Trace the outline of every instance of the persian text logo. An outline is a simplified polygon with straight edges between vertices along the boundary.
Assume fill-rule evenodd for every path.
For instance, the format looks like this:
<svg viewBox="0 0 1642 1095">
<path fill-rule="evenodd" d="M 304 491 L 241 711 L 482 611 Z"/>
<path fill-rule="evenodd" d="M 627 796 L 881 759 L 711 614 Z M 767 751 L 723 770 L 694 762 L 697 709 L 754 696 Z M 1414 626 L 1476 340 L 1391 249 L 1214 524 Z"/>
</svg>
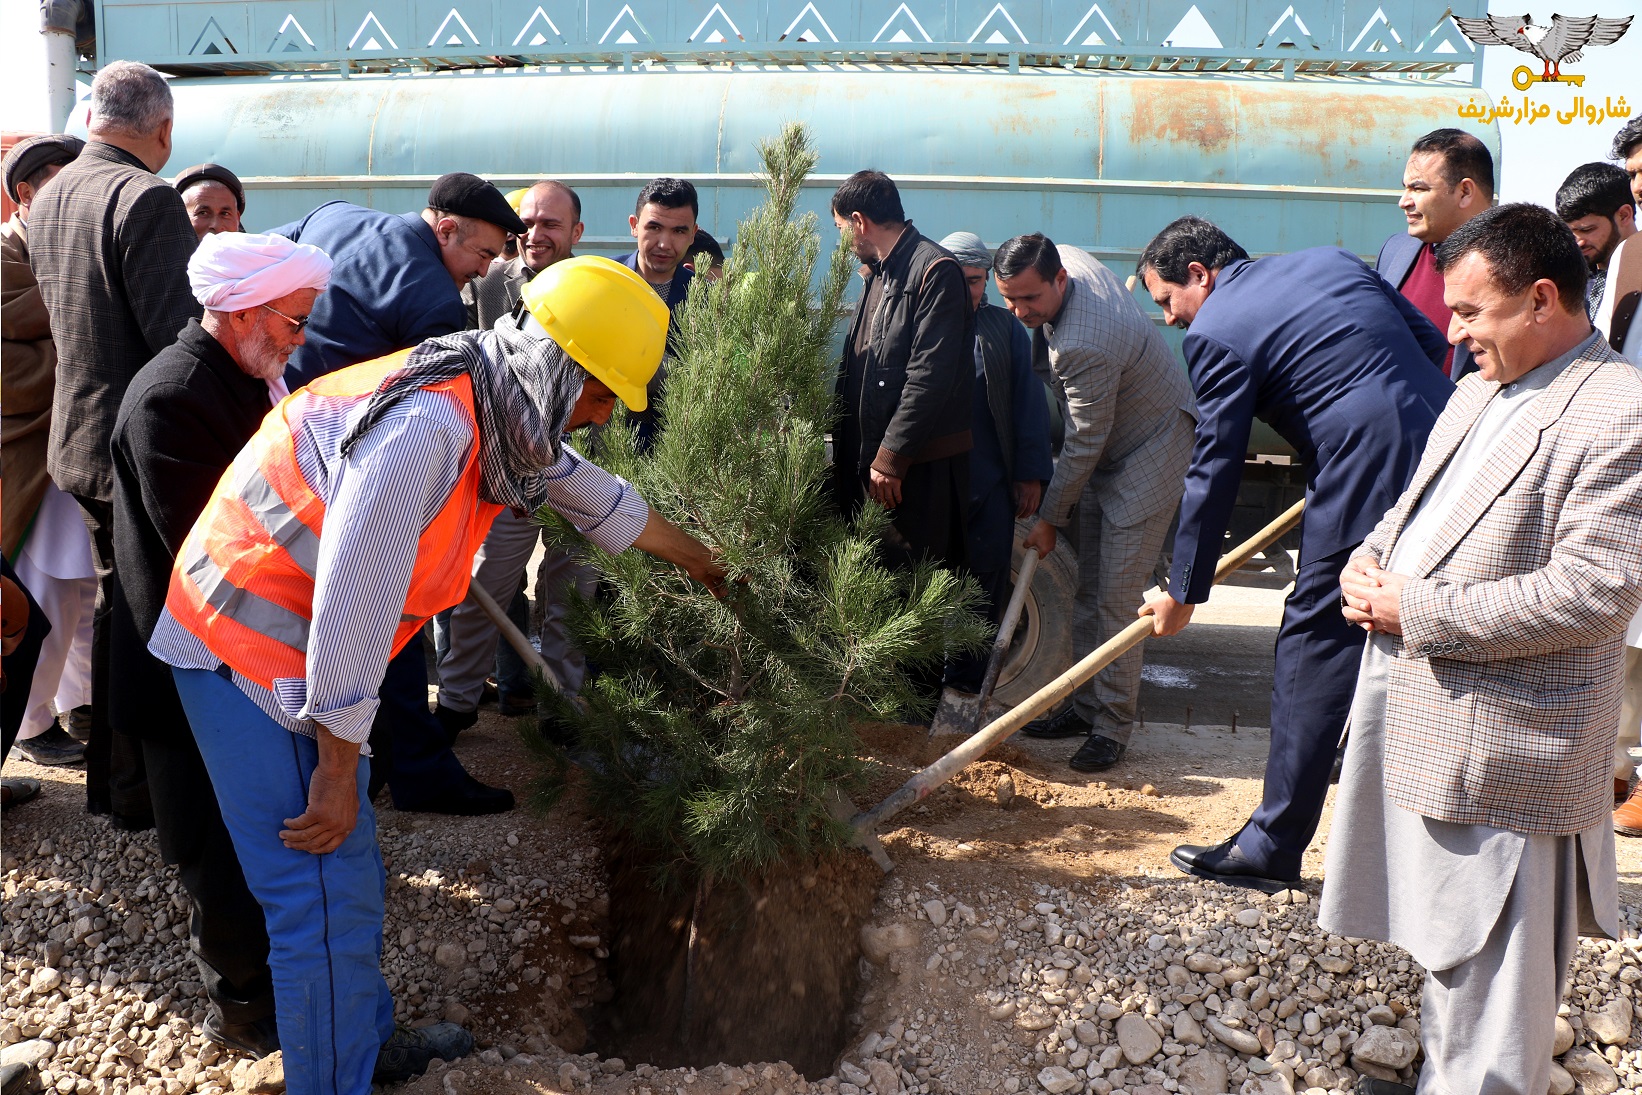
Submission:
<svg viewBox="0 0 1642 1095">
<path fill-rule="evenodd" d="M 1534 24 L 1530 16 L 1488 16 L 1484 18 L 1453 17 L 1464 35 L 1477 45 L 1502 45 L 1518 49 L 1539 59 L 1544 69 L 1537 76 L 1529 65 L 1520 66 L 1513 71 L 1512 84 L 1522 92 L 1539 82 L 1583 84 L 1583 75 L 1561 73 L 1561 64 L 1582 61 L 1584 48 L 1611 45 L 1623 38 L 1634 17 L 1608 18 L 1594 16 L 1569 17 L 1554 13 L 1549 26 Z"/>
</svg>

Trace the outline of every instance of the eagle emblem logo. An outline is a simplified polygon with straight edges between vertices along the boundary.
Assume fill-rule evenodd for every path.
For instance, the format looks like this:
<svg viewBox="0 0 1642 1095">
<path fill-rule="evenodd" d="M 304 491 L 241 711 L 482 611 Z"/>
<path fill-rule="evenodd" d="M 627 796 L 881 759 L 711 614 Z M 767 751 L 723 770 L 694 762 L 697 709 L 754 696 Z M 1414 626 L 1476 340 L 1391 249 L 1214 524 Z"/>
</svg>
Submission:
<svg viewBox="0 0 1642 1095">
<path fill-rule="evenodd" d="M 1542 74 L 1535 78 L 1530 68 L 1522 66 L 1513 73 L 1513 83 L 1521 89 L 1534 82 L 1564 82 L 1582 84 L 1583 77 L 1562 75 L 1560 66 L 1565 62 L 1581 62 L 1583 49 L 1614 44 L 1626 34 L 1634 18 L 1572 17 L 1554 14 L 1549 26 L 1535 24 L 1530 16 L 1489 16 L 1482 18 L 1453 17 L 1465 37 L 1479 45 L 1500 45 L 1512 47 L 1540 59 L 1543 66 Z"/>
</svg>

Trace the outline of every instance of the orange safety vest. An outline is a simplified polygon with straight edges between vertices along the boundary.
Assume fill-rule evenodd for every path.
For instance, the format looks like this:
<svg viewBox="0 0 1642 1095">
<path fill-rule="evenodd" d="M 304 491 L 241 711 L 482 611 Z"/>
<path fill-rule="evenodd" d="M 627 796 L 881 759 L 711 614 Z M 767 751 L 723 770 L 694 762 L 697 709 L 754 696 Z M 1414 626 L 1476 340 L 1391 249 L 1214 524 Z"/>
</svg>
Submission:
<svg viewBox="0 0 1642 1095">
<path fill-rule="evenodd" d="M 295 437 L 304 417 L 321 404 L 356 403 L 371 396 L 406 360 L 409 350 L 327 374 L 282 400 L 224 474 L 205 509 L 179 550 L 168 590 L 167 608 L 175 619 L 235 671 L 271 690 L 275 678 L 304 678 L 317 563 L 326 503 L 309 487 L 296 461 Z M 502 507 L 480 500 L 480 468 L 476 443 L 450 496 L 420 537 L 404 609 L 394 636 L 393 653 L 405 648 L 433 615 L 461 602 L 468 590 L 473 559 Z M 446 394 L 458 405 L 478 438 L 471 379 L 465 374 L 423 389 Z"/>
</svg>

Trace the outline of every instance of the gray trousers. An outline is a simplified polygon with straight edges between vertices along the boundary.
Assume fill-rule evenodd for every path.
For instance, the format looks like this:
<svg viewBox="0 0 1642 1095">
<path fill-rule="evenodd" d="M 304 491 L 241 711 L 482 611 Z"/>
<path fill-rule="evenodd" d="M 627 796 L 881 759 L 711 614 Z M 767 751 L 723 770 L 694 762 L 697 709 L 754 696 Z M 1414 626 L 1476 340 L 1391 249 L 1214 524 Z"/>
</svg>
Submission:
<svg viewBox="0 0 1642 1095">
<path fill-rule="evenodd" d="M 1427 972 L 1419 1015 L 1425 1060 L 1418 1080 L 1417 1095 L 1543 1095 L 1548 1090 L 1555 1017 L 1577 946 L 1581 895 L 1587 892 L 1579 836 L 1528 836 L 1506 904 L 1479 954 L 1449 969 Z"/>
<path fill-rule="evenodd" d="M 1615 778 L 1628 779 L 1634 771 L 1642 773 L 1642 766 L 1630 757 L 1630 750 L 1638 746 L 1642 733 L 1642 649 L 1626 647 L 1625 656 L 1621 714 L 1615 750 Z"/>
<path fill-rule="evenodd" d="M 1078 580 L 1073 619 L 1073 655 L 1079 660 L 1134 621 L 1152 576 L 1175 512 L 1171 508 L 1135 526 L 1119 527 L 1107 520 L 1094 490 L 1085 490 L 1073 515 L 1078 563 Z M 1074 709 L 1097 733 L 1121 744 L 1127 744 L 1134 730 L 1144 650 L 1138 647 L 1131 649 L 1078 689 L 1074 696 Z"/>
<path fill-rule="evenodd" d="M 479 607 L 466 600 L 451 610 L 446 624 L 448 649 L 439 663 L 439 704 L 454 711 L 475 711 L 495 659 L 499 631 Z M 539 636 L 542 656 L 567 690 L 573 694 L 582 686 L 586 670 L 585 662 L 569 635 L 566 618 L 567 590 L 573 586 L 590 596 L 595 578 L 591 570 L 573 556 L 548 547 L 538 591 L 545 609 Z M 519 588 L 541 530 L 532 520 L 505 509 L 498 517 L 474 561 L 473 578 L 504 610 Z"/>
</svg>

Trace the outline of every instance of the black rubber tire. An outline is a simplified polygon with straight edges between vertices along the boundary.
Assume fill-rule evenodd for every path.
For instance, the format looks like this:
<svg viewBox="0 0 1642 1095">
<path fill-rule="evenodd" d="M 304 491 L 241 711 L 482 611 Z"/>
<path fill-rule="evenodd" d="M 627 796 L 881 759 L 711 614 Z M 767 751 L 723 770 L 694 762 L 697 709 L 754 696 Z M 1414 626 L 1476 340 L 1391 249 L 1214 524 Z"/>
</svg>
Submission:
<svg viewBox="0 0 1642 1095">
<path fill-rule="evenodd" d="M 1036 692 L 1072 665 L 1072 615 L 1077 583 L 1077 559 L 1064 537 L 1060 537 L 1053 552 L 1038 565 L 994 692 L 995 701 L 1011 708 Z M 1017 574 L 1023 551 L 1021 541 L 1032 522 L 1017 521 L 1011 572 Z"/>
</svg>

